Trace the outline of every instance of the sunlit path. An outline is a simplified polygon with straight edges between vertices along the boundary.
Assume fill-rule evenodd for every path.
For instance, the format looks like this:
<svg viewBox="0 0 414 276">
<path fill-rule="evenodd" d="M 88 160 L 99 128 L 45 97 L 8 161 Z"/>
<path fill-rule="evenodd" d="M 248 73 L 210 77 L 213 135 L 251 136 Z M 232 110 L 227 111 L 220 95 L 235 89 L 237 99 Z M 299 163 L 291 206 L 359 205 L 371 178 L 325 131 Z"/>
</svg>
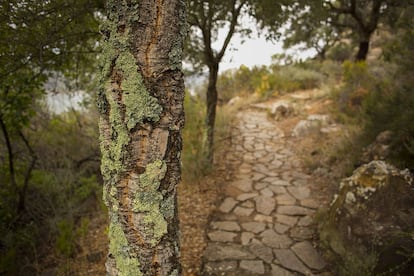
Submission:
<svg viewBox="0 0 414 276">
<path fill-rule="evenodd" d="M 319 274 L 325 272 L 326 264 L 314 247 L 313 240 L 315 233 L 313 218 L 316 210 L 319 206 L 319 202 L 312 197 L 312 191 L 310 185 L 310 176 L 303 172 L 302 164 L 287 141 L 285 135 L 277 126 L 277 122 L 268 119 L 266 112 L 249 109 L 241 111 L 238 115 L 238 124 L 234 129 L 232 137 L 232 152 L 226 156 L 226 161 L 234 169 L 232 173 L 232 181 L 222 183 L 223 199 L 218 205 L 207 230 L 208 244 L 203 257 L 203 275 L 304 275 Z"/>
</svg>

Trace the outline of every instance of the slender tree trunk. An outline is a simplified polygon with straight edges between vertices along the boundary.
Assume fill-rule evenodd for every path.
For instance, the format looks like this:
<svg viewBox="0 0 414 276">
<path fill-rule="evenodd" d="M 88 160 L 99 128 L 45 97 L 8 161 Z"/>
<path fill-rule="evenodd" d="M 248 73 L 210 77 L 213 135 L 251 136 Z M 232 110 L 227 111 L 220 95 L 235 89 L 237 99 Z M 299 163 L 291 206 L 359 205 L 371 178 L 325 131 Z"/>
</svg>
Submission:
<svg viewBox="0 0 414 276">
<path fill-rule="evenodd" d="M 359 48 L 357 54 L 355 58 L 356 61 L 365 61 L 367 57 L 369 49 L 369 44 L 370 44 L 369 40 L 367 41 L 360 41 L 359 44 Z"/>
<path fill-rule="evenodd" d="M 214 63 L 209 66 L 209 78 L 207 90 L 207 97 L 206 99 L 207 103 L 206 126 L 207 131 L 206 142 L 205 149 L 206 147 L 206 153 L 207 165 L 212 165 L 214 160 L 214 132 L 216 115 L 217 99 L 218 99 L 217 90 L 218 68 L 219 67 L 218 63 Z"/>
<path fill-rule="evenodd" d="M 181 130 L 184 123 L 183 103 L 184 95 L 184 87 L 181 69 L 181 58 L 183 42 L 186 33 L 184 0 L 163 0 L 119 1 L 109 0 L 107 4 L 108 20 L 102 28 L 105 38 L 102 55 L 103 69 L 98 104 L 101 115 L 100 120 L 100 132 L 102 159 L 101 169 L 104 180 L 104 199 L 109 211 L 109 253 L 106 265 L 108 275 L 180 275 L 179 253 L 178 220 L 176 200 L 176 187 L 180 179 Z"/>
</svg>

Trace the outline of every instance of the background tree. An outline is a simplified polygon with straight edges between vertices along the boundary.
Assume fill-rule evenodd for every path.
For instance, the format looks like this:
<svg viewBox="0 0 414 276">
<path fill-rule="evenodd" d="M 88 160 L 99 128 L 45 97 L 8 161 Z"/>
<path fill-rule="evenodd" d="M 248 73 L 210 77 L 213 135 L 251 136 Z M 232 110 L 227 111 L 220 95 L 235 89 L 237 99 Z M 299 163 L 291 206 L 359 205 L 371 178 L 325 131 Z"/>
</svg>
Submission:
<svg viewBox="0 0 414 276">
<path fill-rule="evenodd" d="M 187 41 L 186 49 L 189 61 L 195 66 L 199 68 L 205 66 L 208 68 L 208 84 L 206 94 L 207 109 L 206 120 L 206 139 L 205 144 L 207 165 L 212 165 L 213 161 L 214 131 L 216 115 L 216 109 L 218 96 L 217 89 L 217 83 L 219 66 L 234 34 L 238 32 L 247 32 L 247 30 L 240 28 L 240 19 L 243 10 L 247 5 L 247 0 L 234 0 L 228 1 L 208 0 L 187 1 L 188 5 L 188 21 L 190 25 L 190 32 Z M 212 45 L 217 41 L 219 29 L 226 30 L 224 41 L 217 51 Z"/>
<path fill-rule="evenodd" d="M 185 13 L 185 2 L 180 0 L 162 1 L 140 0 L 142 1 L 107 1 L 108 19 L 101 28 L 105 36 L 102 56 L 103 68 L 98 104 L 101 115 L 100 126 L 102 161 L 101 168 L 104 181 L 104 200 L 109 210 L 109 254 L 106 265 L 108 275 L 180 275 L 178 224 L 176 200 L 176 187 L 180 179 L 181 130 L 184 122 L 183 104 L 184 96 L 183 76 L 181 70 L 181 62 L 183 41 L 186 34 Z"/>
</svg>

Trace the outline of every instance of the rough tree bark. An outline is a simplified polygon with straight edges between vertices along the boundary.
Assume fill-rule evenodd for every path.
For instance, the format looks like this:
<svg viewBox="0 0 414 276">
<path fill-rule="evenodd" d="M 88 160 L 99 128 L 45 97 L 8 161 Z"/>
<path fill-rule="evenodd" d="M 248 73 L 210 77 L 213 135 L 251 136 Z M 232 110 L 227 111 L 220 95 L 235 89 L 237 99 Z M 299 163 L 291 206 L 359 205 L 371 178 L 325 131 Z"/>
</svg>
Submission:
<svg viewBox="0 0 414 276">
<path fill-rule="evenodd" d="M 184 123 L 183 103 L 184 95 L 184 88 L 181 64 L 183 41 L 186 34 L 185 13 L 185 0 L 155 0 L 125 1 L 108 0 L 107 5 L 108 19 L 102 27 L 104 37 L 101 88 L 99 92 L 98 105 L 100 112 L 100 132 L 102 159 L 101 169 L 104 180 L 104 199 L 109 211 L 109 253 L 106 264 L 108 275 L 180 275 L 178 224 L 176 197 L 176 186 L 180 179 L 181 130 Z"/>
</svg>

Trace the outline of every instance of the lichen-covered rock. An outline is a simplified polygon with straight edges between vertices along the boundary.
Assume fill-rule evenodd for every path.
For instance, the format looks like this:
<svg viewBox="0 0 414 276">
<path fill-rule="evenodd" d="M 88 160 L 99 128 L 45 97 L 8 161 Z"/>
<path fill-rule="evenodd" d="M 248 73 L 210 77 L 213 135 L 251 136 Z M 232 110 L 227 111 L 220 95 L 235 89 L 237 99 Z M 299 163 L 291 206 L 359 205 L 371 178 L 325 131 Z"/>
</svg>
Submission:
<svg viewBox="0 0 414 276">
<path fill-rule="evenodd" d="M 340 191 L 335 197 L 328 212 L 327 217 L 321 228 L 321 240 L 332 250 L 344 260 L 349 259 L 350 255 L 354 254 L 352 259 L 362 260 L 366 256 L 374 254 L 376 261 L 371 265 L 377 272 L 407 262 L 407 256 L 400 255 L 401 251 L 412 255 L 414 251 L 414 242 L 413 238 L 414 228 L 414 194 L 413 175 L 407 170 L 400 170 L 382 161 L 373 161 L 356 169 L 351 177 L 343 179 L 340 184 Z"/>
<path fill-rule="evenodd" d="M 309 115 L 306 120 L 302 120 L 298 122 L 298 123 L 294 128 L 292 132 L 292 136 L 297 137 L 303 137 L 310 134 L 315 133 L 319 133 L 321 129 L 321 128 L 325 127 L 329 125 L 331 121 L 330 117 L 327 115 L 312 114 L 314 115 Z"/>
</svg>

